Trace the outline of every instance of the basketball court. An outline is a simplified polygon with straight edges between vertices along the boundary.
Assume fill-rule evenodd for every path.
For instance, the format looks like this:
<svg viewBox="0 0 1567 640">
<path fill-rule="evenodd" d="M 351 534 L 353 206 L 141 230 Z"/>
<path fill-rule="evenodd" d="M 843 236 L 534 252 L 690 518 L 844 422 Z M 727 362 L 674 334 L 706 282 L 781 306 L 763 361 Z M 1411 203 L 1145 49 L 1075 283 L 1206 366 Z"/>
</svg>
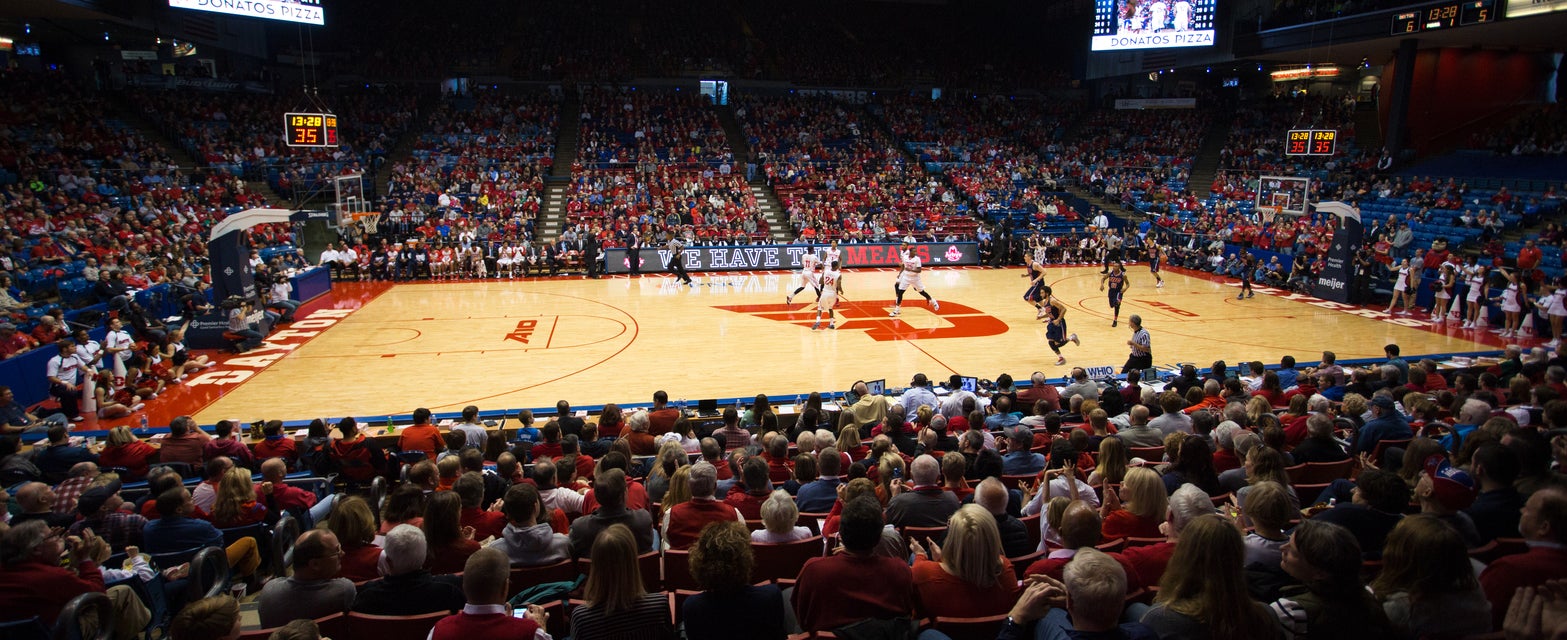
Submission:
<svg viewBox="0 0 1567 640">
<path fill-rule="evenodd" d="M 812 330 L 815 296 L 808 290 L 789 305 L 784 298 L 797 285 L 793 273 L 766 272 L 701 275 L 693 288 L 662 276 L 408 283 L 344 283 L 299 311 L 300 321 L 273 334 L 262 348 L 226 360 L 168 392 L 169 402 L 153 402 L 154 423 L 185 412 L 200 421 L 401 415 L 421 406 L 444 413 L 473 403 L 483 409 L 550 407 L 563 398 L 576 405 L 649 402 L 655 390 L 669 390 L 671 400 L 740 397 L 762 392 L 783 403 L 811 390 L 842 391 L 854 380 L 886 378 L 889 386 L 903 386 L 918 371 L 940 382 L 953 373 L 991 379 L 1005 371 L 1022 380 L 1035 370 L 1060 378 L 1074 366 L 1121 366 L 1131 333 L 1125 318 L 1139 313 L 1151 335 L 1155 365 L 1259 360 L 1272 364 L 1287 354 L 1315 362 L 1323 350 L 1334 350 L 1341 360 L 1382 357 L 1384 344 L 1399 343 L 1405 355 L 1496 350 L 1503 341 L 1487 332 L 1434 329 L 1422 320 L 1261 288 L 1254 299 L 1236 300 L 1236 282 L 1166 269 L 1164 288 L 1157 288 L 1144 265 L 1133 265 L 1119 326 L 1113 328 L 1096 266 L 1050 267 L 1047 278 L 1069 309 L 1066 320 L 1083 344 L 1062 347 L 1068 364 L 1057 366 L 1033 307 L 1020 298 L 1026 285 L 1022 269 L 951 268 L 926 270 L 923 281 L 942 306 L 934 311 L 915 292 L 908 292 L 901 317 L 890 318 L 895 269 L 847 272 L 837 330 Z"/>
</svg>

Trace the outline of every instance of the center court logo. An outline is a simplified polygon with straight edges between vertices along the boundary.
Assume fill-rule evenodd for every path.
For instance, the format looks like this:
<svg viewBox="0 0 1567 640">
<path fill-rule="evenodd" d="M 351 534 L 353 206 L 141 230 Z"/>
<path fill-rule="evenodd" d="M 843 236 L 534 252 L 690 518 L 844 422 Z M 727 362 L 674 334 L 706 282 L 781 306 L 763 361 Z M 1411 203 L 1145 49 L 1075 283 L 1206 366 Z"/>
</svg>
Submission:
<svg viewBox="0 0 1567 640">
<path fill-rule="evenodd" d="M 943 326 L 928 328 L 915 327 L 897 318 L 887 318 L 887 312 L 896 301 L 889 300 L 844 301 L 836 308 L 838 332 L 863 331 L 875 341 L 885 341 L 985 337 L 1006 333 L 1009 328 L 1006 323 L 977 309 L 953 302 L 944 302 L 939 311 L 929 311 L 943 322 Z M 809 328 L 816 319 L 816 313 L 813 303 L 717 306 L 713 308 L 741 313 Z"/>
</svg>

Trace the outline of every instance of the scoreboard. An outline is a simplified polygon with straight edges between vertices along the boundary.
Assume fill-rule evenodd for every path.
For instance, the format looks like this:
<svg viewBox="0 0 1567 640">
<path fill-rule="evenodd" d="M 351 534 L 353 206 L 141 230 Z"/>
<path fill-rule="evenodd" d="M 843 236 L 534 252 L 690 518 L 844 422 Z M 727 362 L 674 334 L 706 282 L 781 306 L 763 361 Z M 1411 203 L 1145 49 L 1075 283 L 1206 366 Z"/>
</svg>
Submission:
<svg viewBox="0 0 1567 640">
<path fill-rule="evenodd" d="M 338 126 L 338 118 L 334 114 L 322 113 L 291 112 L 285 114 L 285 140 L 288 147 L 339 147 Z"/>
<path fill-rule="evenodd" d="M 1495 22 L 1499 17 L 1493 0 L 1471 0 L 1466 2 L 1447 2 L 1428 6 L 1410 11 L 1403 11 L 1392 14 L 1391 35 L 1396 36 L 1428 31 Z"/>
<path fill-rule="evenodd" d="M 1336 151 L 1337 130 L 1303 129 L 1305 130 L 1290 130 L 1287 135 L 1285 156 L 1332 156 Z"/>
</svg>

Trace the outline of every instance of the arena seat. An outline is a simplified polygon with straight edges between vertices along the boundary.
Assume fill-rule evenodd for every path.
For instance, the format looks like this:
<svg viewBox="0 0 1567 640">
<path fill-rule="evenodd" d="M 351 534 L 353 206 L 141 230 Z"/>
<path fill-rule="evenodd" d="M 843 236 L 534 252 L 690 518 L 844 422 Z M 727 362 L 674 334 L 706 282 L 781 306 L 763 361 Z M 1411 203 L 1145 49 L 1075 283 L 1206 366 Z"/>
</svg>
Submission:
<svg viewBox="0 0 1567 640">
<path fill-rule="evenodd" d="M 578 576 L 586 571 L 585 567 L 580 572 L 574 561 L 569 559 L 554 564 L 531 567 L 513 567 L 511 571 L 507 594 L 509 598 L 526 589 L 539 584 L 575 580 Z"/>
<path fill-rule="evenodd" d="M 677 591 L 686 590 L 701 591 L 702 587 L 690 573 L 689 566 L 690 551 L 686 550 L 669 549 L 663 552 L 662 561 L 663 581 L 666 588 Z"/>
<path fill-rule="evenodd" d="M 373 638 L 377 640 L 424 640 L 437 622 L 450 614 L 444 610 L 430 613 L 404 616 L 386 616 L 349 612 L 344 619 L 345 627 L 353 629 L 356 638 Z"/>
<path fill-rule="evenodd" d="M 1008 614 L 998 614 L 991 616 L 967 618 L 945 617 L 938 616 L 930 620 L 928 627 L 944 634 L 955 640 L 994 640 L 1008 619 Z"/>
<path fill-rule="evenodd" d="M 321 632 L 321 637 L 325 638 L 332 637 L 339 637 L 343 638 L 358 637 L 357 633 L 351 633 L 347 621 L 347 614 L 341 612 L 318 618 L 314 620 Z M 281 627 L 265 628 L 241 632 L 237 640 L 267 640 Z"/>
<path fill-rule="evenodd" d="M 638 563 L 645 590 L 649 592 L 663 591 L 663 587 L 661 575 L 661 564 L 662 560 L 659 552 L 655 550 L 638 556 Z M 579 572 L 583 575 L 591 575 L 591 558 L 578 558 L 577 563 Z"/>
<path fill-rule="evenodd" d="M 751 578 L 752 582 L 773 581 L 796 578 L 806 562 L 815 557 L 824 556 L 824 538 L 818 535 L 792 542 L 781 544 L 751 544 L 755 563 Z"/>
</svg>

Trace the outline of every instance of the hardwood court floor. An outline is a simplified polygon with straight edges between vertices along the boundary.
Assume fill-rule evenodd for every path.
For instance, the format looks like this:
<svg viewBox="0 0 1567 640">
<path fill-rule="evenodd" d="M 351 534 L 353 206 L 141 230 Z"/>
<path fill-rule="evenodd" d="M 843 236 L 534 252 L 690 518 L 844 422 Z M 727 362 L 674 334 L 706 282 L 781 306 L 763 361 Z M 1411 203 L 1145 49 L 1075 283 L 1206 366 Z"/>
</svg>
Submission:
<svg viewBox="0 0 1567 640">
<path fill-rule="evenodd" d="M 1025 285 L 1021 269 L 952 268 L 926 271 L 923 282 L 942 305 L 936 313 L 913 291 L 906 296 L 902 317 L 889 319 L 895 271 L 871 270 L 848 273 L 837 331 L 811 330 L 814 294 L 808 292 L 787 306 L 784 296 L 797 285 L 791 272 L 701 276 L 695 289 L 677 285 L 668 277 L 417 283 L 392 286 L 339 283 L 336 291 L 301 311 L 300 318 L 332 317 L 296 323 L 290 349 L 247 359 L 230 359 L 196 381 L 186 409 L 204 424 L 225 418 L 299 419 L 324 416 L 404 414 L 422 405 L 440 413 L 473 404 L 485 409 L 553 406 L 561 398 L 577 404 L 648 402 L 658 388 L 687 399 L 747 396 L 760 392 L 784 401 L 809 390 L 844 390 L 853 380 L 887 378 L 889 386 L 904 386 L 915 371 L 940 381 L 953 373 L 991 378 L 1006 371 L 1021 379 L 1037 369 L 1052 377 L 1064 376 L 1071 366 L 1120 365 L 1126 359 L 1127 316 L 1138 313 L 1151 333 L 1155 364 L 1253 360 L 1275 363 L 1286 353 L 1311 362 L 1327 349 L 1344 359 L 1381 357 L 1384 344 L 1397 343 L 1407 355 L 1495 349 L 1501 342 L 1489 333 L 1433 330 L 1422 321 L 1382 316 L 1360 309 L 1263 290 L 1253 299 L 1237 300 L 1235 284 L 1167 270 L 1165 287 L 1157 289 L 1145 266 L 1133 266 L 1119 328 L 1113 328 L 1096 267 L 1050 267 L 1048 279 L 1070 310 L 1066 320 L 1083 345 L 1063 347 L 1069 364 L 1057 367 L 1033 308 L 1020 298 Z"/>
</svg>

